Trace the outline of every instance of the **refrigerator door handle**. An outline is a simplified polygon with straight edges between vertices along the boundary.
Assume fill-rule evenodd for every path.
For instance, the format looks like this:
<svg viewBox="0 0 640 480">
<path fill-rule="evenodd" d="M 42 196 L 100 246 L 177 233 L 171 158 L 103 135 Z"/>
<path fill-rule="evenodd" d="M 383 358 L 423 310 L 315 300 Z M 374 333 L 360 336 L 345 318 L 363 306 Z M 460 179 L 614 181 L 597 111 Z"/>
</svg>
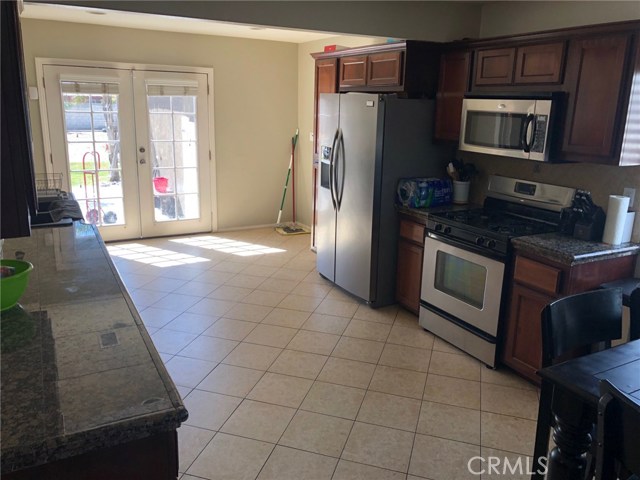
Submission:
<svg viewBox="0 0 640 480">
<path fill-rule="evenodd" d="M 334 210 L 338 209 L 337 208 L 337 203 L 335 191 L 335 160 L 336 148 L 339 135 L 339 131 L 337 128 L 333 139 L 332 146 L 330 156 L 330 170 L 329 179 L 331 199 L 333 206 Z"/>
<path fill-rule="evenodd" d="M 337 201 L 338 211 L 339 211 L 341 207 L 344 190 L 345 179 L 346 173 L 346 158 L 344 144 L 344 137 L 341 129 L 338 142 L 338 158 L 340 159 L 339 166 L 341 171 L 339 189 L 337 187 L 336 190 Z M 338 182 L 336 182 L 336 186 L 338 186 Z M 336 166 L 336 172 L 338 169 Z"/>
</svg>

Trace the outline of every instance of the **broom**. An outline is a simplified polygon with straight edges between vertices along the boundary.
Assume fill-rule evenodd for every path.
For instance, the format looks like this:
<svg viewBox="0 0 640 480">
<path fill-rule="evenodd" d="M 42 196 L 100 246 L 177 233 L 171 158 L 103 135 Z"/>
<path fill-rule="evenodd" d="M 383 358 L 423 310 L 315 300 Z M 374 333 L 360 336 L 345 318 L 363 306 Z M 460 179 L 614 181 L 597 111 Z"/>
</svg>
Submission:
<svg viewBox="0 0 640 480">
<path fill-rule="evenodd" d="M 290 160 L 283 191 L 281 203 L 276 224 L 276 232 L 283 234 L 295 234 L 308 233 L 305 229 L 296 225 L 295 185 L 295 151 L 299 135 L 299 131 L 297 128 L 295 135 L 291 140 L 291 149 Z M 290 225 L 282 224 L 281 219 L 284 206 L 290 178 L 292 179 L 293 211 L 293 221 Z"/>
</svg>

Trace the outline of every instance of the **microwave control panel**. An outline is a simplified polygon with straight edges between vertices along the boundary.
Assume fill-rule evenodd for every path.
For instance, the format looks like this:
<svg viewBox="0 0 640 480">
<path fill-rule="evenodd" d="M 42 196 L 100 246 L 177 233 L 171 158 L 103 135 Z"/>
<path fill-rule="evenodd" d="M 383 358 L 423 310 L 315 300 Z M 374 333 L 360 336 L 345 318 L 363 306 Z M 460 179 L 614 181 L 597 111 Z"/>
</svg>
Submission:
<svg viewBox="0 0 640 480">
<path fill-rule="evenodd" d="M 535 132 L 531 148 L 531 152 L 543 153 L 544 151 L 545 141 L 547 133 L 548 115 L 536 115 L 535 120 L 536 123 L 535 128 Z"/>
</svg>

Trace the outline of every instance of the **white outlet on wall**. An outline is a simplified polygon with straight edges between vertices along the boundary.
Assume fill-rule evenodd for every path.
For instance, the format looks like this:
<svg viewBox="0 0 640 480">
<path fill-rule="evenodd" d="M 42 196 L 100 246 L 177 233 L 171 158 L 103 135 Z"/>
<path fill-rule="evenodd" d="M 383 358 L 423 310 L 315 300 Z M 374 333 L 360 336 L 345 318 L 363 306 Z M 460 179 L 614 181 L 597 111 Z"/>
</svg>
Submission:
<svg viewBox="0 0 640 480">
<path fill-rule="evenodd" d="M 634 206 L 634 202 L 635 198 L 636 190 L 635 188 L 625 187 L 623 191 L 623 196 L 626 196 L 630 198 L 629 205 L 629 209 L 632 209 Z"/>
</svg>

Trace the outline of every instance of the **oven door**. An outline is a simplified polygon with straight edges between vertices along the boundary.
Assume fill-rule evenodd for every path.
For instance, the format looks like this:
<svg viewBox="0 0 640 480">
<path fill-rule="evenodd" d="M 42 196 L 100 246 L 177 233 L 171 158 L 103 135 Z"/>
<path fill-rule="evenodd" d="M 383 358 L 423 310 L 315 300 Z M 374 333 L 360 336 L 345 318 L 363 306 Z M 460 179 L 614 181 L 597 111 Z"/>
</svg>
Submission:
<svg viewBox="0 0 640 480">
<path fill-rule="evenodd" d="M 421 292 L 421 300 L 454 317 L 496 338 L 498 328 L 505 264 L 499 261 L 444 242 L 435 238 L 430 238 L 435 234 L 430 234 L 425 238 L 423 273 Z"/>
</svg>

